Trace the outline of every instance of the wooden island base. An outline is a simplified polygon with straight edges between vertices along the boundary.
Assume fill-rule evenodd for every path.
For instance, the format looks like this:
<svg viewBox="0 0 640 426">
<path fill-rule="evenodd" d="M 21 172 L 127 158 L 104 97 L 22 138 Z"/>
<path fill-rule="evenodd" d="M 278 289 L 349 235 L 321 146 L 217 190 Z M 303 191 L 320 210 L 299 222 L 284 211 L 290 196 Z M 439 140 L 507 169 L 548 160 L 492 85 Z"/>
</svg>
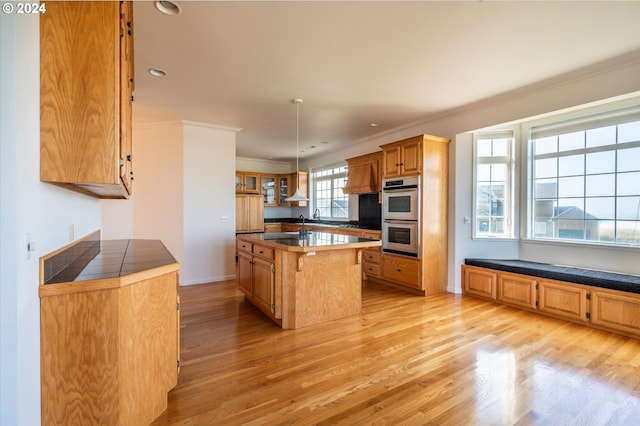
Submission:
<svg viewBox="0 0 640 426">
<path fill-rule="evenodd" d="M 294 329 L 343 318 L 360 313 L 361 305 L 362 249 L 379 246 L 381 241 L 342 235 L 318 232 L 304 239 L 298 239 L 295 233 L 237 235 L 238 259 L 238 283 L 246 299 L 260 309 L 284 329 Z"/>
</svg>

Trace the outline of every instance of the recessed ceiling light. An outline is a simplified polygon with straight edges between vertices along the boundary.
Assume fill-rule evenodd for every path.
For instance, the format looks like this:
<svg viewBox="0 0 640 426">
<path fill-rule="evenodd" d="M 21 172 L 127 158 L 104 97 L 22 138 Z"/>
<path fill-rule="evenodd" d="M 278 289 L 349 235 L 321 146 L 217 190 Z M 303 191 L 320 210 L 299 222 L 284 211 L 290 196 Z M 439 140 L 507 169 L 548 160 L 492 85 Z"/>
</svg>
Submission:
<svg viewBox="0 0 640 426">
<path fill-rule="evenodd" d="M 155 77 L 165 77 L 167 74 L 167 72 L 163 70 L 154 68 L 149 68 L 151 69 L 148 69 L 149 74 Z"/>
<path fill-rule="evenodd" d="M 379 123 L 370 123 L 370 126 L 373 127 L 378 127 L 379 125 Z"/>
<path fill-rule="evenodd" d="M 323 141 L 320 143 L 325 144 L 329 144 L 329 142 L 327 141 Z"/>
<path fill-rule="evenodd" d="M 172 16 L 176 16 L 182 13 L 181 7 L 177 4 L 171 1 L 165 0 L 155 0 L 154 4 L 157 10 L 164 14 Z"/>
</svg>

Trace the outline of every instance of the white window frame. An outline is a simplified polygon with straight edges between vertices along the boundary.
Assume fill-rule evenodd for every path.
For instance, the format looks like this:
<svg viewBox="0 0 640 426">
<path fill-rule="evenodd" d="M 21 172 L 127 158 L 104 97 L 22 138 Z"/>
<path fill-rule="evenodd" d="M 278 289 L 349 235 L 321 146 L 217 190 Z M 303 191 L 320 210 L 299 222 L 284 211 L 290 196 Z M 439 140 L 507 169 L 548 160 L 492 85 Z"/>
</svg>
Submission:
<svg viewBox="0 0 640 426">
<path fill-rule="evenodd" d="M 601 146 L 587 147 L 553 153 L 534 155 L 534 138 L 551 134 L 556 129 L 563 131 L 577 131 L 589 128 L 598 128 L 602 126 L 613 125 L 620 117 L 640 114 L 640 105 L 633 105 L 625 108 L 612 106 L 579 112 L 543 120 L 523 125 L 522 134 L 527 136 L 527 188 L 526 223 L 525 238 L 531 241 L 580 245 L 603 245 L 619 247 L 640 247 L 640 244 L 616 241 L 614 236 L 614 241 L 595 239 L 587 239 L 586 233 L 584 239 L 572 238 L 562 238 L 558 235 L 548 236 L 536 235 L 536 220 L 534 211 L 537 199 L 548 198 L 548 197 L 536 198 L 535 189 L 536 179 L 535 160 L 549 158 L 564 158 L 574 155 L 585 155 L 602 152 L 615 152 L 620 148 L 633 148 L 640 147 L 640 140 L 623 144 L 618 144 L 618 134 L 614 144 Z M 585 168 L 577 177 L 583 176 L 585 188 L 583 196 L 572 197 L 578 200 L 582 198 L 585 204 L 589 198 L 594 198 L 587 195 L 586 178 L 594 175 Z M 619 171 L 617 162 L 613 173 L 616 177 L 616 181 Z M 608 196 L 615 199 L 617 204 L 619 195 L 615 193 Z M 587 214 L 585 205 L 585 234 L 587 223 Z M 559 179 L 559 170 L 554 178 Z M 558 193 L 556 200 L 563 198 Z M 617 217 L 617 211 L 613 220 L 614 224 Z"/>
<path fill-rule="evenodd" d="M 473 133 L 473 198 L 472 221 L 472 239 L 511 240 L 517 239 L 515 213 L 516 193 L 515 188 L 516 166 L 516 144 L 518 136 L 518 129 L 510 127 L 493 130 L 484 130 Z M 478 225 L 481 219 L 478 215 L 478 204 L 480 200 L 478 198 L 479 184 L 478 179 L 478 170 L 480 164 L 504 164 L 506 168 L 504 195 L 503 215 L 505 223 L 504 232 L 499 233 L 493 232 L 479 232 Z M 478 157 L 478 140 L 497 139 L 507 138 L 512 139 L 508 142 L 507 153 L 503 156 Z M 490 213 L 489 221 L 493 216 Z"/>
<path fill-rule="evenodd" d="M 336 179 L 342 179 L 342 185 L 338 186 L 338 190 L 346 185 L 347 176 L 347 167 L 346 163 L 339 163 L 316 168 L 311 171 L 312 202 L 313 210 L 320 209 L 320 218 L 339 221 L 349 221 L 349 197 L 347 194 L 343 194 L 346 202 L 346 216 L 333 216 L 333 208 L 320 207 L 318 201 L 318 182 L 325 181 L 330 181 L 332 186 L 331 192 L 332 194 L 331 200 L 333 200 L 333 193 L 336 188 L 332 187 Z M 323 172 L 332 169 L 344 169 L 338 173 L 332 173 L 331 175 L 318 177 L 317 173 Z"/>
</svg>

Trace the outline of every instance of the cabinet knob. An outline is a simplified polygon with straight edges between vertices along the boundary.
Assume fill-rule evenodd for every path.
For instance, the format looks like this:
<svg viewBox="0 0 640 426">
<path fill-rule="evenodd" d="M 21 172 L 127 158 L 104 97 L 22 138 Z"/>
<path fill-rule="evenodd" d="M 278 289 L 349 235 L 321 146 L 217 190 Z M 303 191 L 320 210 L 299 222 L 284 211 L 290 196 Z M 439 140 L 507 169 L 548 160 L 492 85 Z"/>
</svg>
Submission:
<svg viewBox="0 0 640 426">
<path fill-rule="evenodd" d="M 401 272 L 401 269 L 397 269 L 397 272 Z"/>
</svg>

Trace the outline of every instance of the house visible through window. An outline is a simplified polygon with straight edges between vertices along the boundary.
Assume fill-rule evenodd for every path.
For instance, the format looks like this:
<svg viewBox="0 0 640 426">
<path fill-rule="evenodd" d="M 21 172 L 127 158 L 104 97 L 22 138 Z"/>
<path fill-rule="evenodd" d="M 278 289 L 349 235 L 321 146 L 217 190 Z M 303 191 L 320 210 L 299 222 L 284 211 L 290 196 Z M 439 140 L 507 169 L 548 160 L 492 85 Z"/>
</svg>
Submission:
<svg viewBox="0 0 640 426">
<path fill-rule="evenodd" d="M 480 133 L 474 134 L 474 155 L 475 159 L 474 180 L 475 193 L 474 202 L 474 237 L 513 238 L 513 171 L 514 136 L 512 131 L 500 131 L 502 132 Z"/>
<path fill-rule="evenodd" d="M 322 218 L 348 219 L 349 215 L 348 195 L 343 192 L 347 176 L 347 167 L 341 165 L 329 167 L 314 171 L 312 175 L 314 204 L 315 208 L 319 209 L 321 219 Z"/>
<path fill-rule="evenodd" d="M 531 170 L 529 237 L 536 239 L 551 239 L 610 243 L 628 245 L 640 245 L 640 107 L 628 109 L 530 128 L 530 166 Z"/>
</svg>

